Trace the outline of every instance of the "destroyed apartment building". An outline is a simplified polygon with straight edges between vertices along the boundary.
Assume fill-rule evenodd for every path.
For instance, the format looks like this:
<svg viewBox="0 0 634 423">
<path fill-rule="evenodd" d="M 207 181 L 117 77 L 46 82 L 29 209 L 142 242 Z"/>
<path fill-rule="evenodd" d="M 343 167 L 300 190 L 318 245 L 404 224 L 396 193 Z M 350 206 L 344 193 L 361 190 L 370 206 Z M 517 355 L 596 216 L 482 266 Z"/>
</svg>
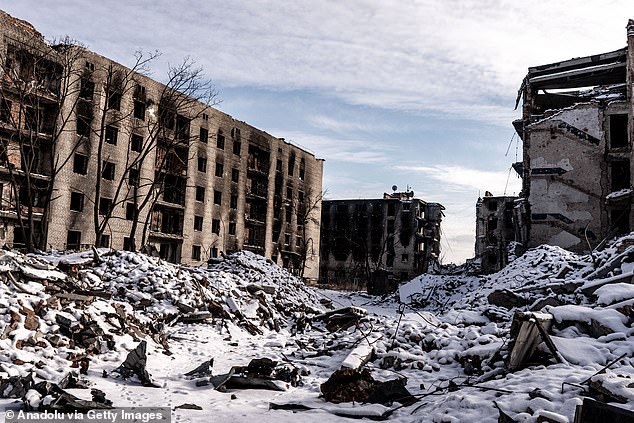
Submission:
<svg viewBox="0 0 634 423">
<path fill-rule="evenodd" d="M 414 192 L 403 192 L 385 193 L 382 199 L 324 200 L 322 205 L 321 234 L 320 283 L 334 286 L 338 288 L 366 288 L 371 293 L 382 293 L 395 288 L 398 282 L 406 280 L 439 266 L 441 227 L 444 207 L 437 203 L 429 203 L 414 197 Z"/>
<path fill-rule="evenodd" d="M 502 251 L 513 238 L 528 249 L 542 244 L 554 245 L 576 252 L 591 251 L 612 237 L 630 232 L 634 226 L 632 183 L 632 120 L 634 104 L 632 89 L 634 70 L 634 21 L 630 20 L 627 27 L 627 47 L 615 51 L 538 66 L 530 67 L 518 93 L 517 103 L 522 109 L 522 118 L 512 122 L 523 143 L 523 160 L 512 165 L 522 179 L 522 193 L 512 207 L 512 226 L 505 217 L 508 232 L 504 236 L 500 231 L 500 217 L 483 217 L 493 224 L 488 227 L 479 218 L 476 251 L 484 266 L 494 271 L 505 265 Z M 490 202 L 511 207 L 509 200 L 503 197 L 498 199 L 485 199 L 478 203 L 479 216 L 484 216 Z"/>
<path fill-rule="evenodd" d="M 508 256 L 510 243 L 521 236 L 517 233 L 519 225 L 515 224 L 520 220 L 517 215 L 516 202 L 519 198 L 515 196 L 493 196 L 488 190 L 483 197 L 479 198 L 476 205 L 476 230 L 475 257 L 480 260 L 480 268 L 483 273 L 489 273 L 496 272 L 508 264 Z"/>
<path fill-rule="evenodd" d="M 165 85 L 146 76 L 150 57 L 137 56 L 136 64 L 128 68 L 73 43 L 48 44 L 32 25 L 0 11 L 0 70 L 2 74 L 0 109 L 0 200 L 0 241 L 15 248 L 77 250 L 93 245 L 121 249 L 155 248 L 163 259 L 195 265 L 224 253 L 245 249 L 258 253 L 316 282 L 319 268 L 319 225 L 323 162 L 312 153 L 214 109 L 214 91 L 187 62 L 171 69 Z"/>
</svg>

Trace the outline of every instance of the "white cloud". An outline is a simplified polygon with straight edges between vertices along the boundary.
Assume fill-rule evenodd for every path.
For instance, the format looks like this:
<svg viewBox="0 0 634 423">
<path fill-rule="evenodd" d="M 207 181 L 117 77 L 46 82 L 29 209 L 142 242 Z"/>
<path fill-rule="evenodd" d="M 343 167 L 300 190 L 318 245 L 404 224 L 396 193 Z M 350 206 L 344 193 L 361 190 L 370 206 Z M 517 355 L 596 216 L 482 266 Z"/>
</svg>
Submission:
<svg viewBox="0 0 634 423">
<path fill-rule="evenodd" d="M 521 187 L 521 182 L 517 177 L 513 170 L 504 172 L 500 171 L 487 171 L 456 165 L 407 166 L 401 165 L 396 167 L 400 170 L 419 173 L 427 177 L 434 179 L 436 184 L 440 184 L 443 190 L 447 192 L 471 192 L 480 191 L 483 195 L 485 191 L 489 191 L 497 195 L 501 195 L 506 191 L 507 194 L 518 193 Z"/>
</svg>

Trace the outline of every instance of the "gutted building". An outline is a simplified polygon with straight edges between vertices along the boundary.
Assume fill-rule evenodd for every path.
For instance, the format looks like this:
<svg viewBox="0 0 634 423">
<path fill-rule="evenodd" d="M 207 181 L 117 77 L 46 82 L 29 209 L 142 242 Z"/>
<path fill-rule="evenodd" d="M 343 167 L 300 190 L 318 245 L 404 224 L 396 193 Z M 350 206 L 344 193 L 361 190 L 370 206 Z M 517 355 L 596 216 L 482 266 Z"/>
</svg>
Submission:
<svg viewBox="0 0 634 423">
<path fill-rule="evenodd" d="M 482 272 L 489 273 L 498 271 L 508 263 L 508 252 L 509 246 L 518 236 L 518 229 L 517 220 L 520 209 L 517 201 L 519 197 L 511 196 L 493 196 L 488 190 L 484 197 L 478 199 L 476 206 L 476 232 L 475 253 L 476 259 L 479 259 Z"/>
<path fill-rule="evenodd" d="M 517 238 L 529 247 L 544 244 L 557 245 L 573 251 L 582 252 L 594 248 L 606 239 L 632 230 L 634 219 L 632 207 L 632 122 L 633 102 L 632 89 L 634 66 L 634 21 L 630 20 L 627 27 L 627 47 L 615 51 L 529 68 L 518 95 L 518 102 L 522 108 L 522 118 L 513 123 L 523 142 L 523 160 L 513 166 L 523 179 L 522 195 L 523 199 L 522 231 Z"/>
<path fill-rule="evenodd" d="M 413 197 L 413 192 L 396 192 L 392 194 L 385 193 L 383 199 L 329 200 L 322 202 L 321 235 L 320 283 L 347 289 L 354 288 L 367 288 L 370 293 L 383 292 L 397 285 L 398 281 L 410 279 L 439 265 L 441 225 L 444 207 L 437 203 L 429 203 Z"/>
<path fill-rule="evenodd" d="M 0 69 L 3 78 L 0 93 L 0 243 L 23 248 L 81 249 L 93 245 L 124 249 L 151 249 L 166 260 L 199 265 L 220 254 L 243 249 L 261 254 L 315 282 L 319 271 L 319 232 L 323 162 L 312 153 L 214 109 L 213 90 L 205 91 L 205 82 L 187 66 L 172 68 L 167 85 L 147 77 L 145 58 L 139 57 L 135 65 L 129 68 L 72 43 L 50 44 L 29 24 L 0 11 Z M 198 94 L 208 92 L 209 98 Z"/>
</svg>

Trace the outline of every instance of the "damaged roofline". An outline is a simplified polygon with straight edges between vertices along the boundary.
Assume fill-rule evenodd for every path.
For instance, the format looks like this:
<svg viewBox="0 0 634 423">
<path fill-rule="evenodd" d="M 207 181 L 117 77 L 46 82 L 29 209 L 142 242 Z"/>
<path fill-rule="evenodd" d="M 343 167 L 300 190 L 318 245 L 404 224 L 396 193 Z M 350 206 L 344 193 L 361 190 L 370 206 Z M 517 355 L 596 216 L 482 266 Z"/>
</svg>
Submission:
<svg viewBox="0 0 634 423">
<path fill-rule="evenodd" d="M 528 70 L 528 76 L 533 77 L 566 71 L 576 69 L 580 69 L 605 64 L 609 64 L 618 62 L 625 63 L 627 51 L 627 47 L 616 50 L 615 51 L 566 60 L 549 64 L 531 67 Z"/>
</svg>

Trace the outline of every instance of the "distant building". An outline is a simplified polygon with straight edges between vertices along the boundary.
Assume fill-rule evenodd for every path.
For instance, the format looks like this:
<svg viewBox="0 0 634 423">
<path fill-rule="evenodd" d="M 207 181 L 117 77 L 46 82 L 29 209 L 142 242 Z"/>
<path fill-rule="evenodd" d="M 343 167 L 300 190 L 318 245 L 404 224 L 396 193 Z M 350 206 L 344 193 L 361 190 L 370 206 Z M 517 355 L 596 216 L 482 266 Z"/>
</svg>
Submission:
<svg viewBox="0 0 634 423">
<path fill-rule="evenodd" d="M 490 273 L 498 271 L 508 263 L 508 248 L 510 243 L 516 239 L 516 228 L 517 214 L 516 202 L 519 198 L 515 196 L 493 196 L 488 191 L 483 198 L 479 198 L 476 205 L 476 232 L 475 253 L 476 257 L 480 262 L 482 273 Z"/>
<path fill-rule="evenodd" d="M 321 234 L 320 283 L 331 285 L 341 288 L 367 288 L 369 292 L 381 292 L 396 286 L 398 281 L 406 280 L 439 266 L 441 227 L 444 207 L 437 203 L 429 203 L 413 197 L 413 192 L 385 194 L 382 199 L 335 200 L 322 201 Z"/>
<path fill-rule="evenodd" d="M 522 230 L 518 239 L 528 247 L 544 244 L 556 245 L 577 252 L 587 252 L 613 236 L 630 232 L 634 226 L 634 214 L 632 188 L 633 161 L 632 138 L 633 125 L 634 21 L 630 20 L 627 26 L 627 47 L 618 50 L 529 68 L 520 90 L 518 100 L 522 110 L 522 118 L 513 123 L 523 142 L 523 160 L 513 166 L 523 179 L 522 195 L 523 201 Z"/>
<path fill-rule="evenodd" d="M 167 86 L 98 54 L 77 46 L 49 45 L 32 25 L 0 11 L 0 243 L 19 248 L 83 249 L 93 245 L 123 249 L 151 247 L 165 260 L 197 265 L 226 252 L 247 249 L 262 255 L 316 282 L 319 268 L 319 224 L 323 161 L 310 152 L 256 128 L 191 97 L 196 92 L 182 93 L 187 84 Z M 103 226 L 99 235 L 94 228 Z"/>
</svg>

